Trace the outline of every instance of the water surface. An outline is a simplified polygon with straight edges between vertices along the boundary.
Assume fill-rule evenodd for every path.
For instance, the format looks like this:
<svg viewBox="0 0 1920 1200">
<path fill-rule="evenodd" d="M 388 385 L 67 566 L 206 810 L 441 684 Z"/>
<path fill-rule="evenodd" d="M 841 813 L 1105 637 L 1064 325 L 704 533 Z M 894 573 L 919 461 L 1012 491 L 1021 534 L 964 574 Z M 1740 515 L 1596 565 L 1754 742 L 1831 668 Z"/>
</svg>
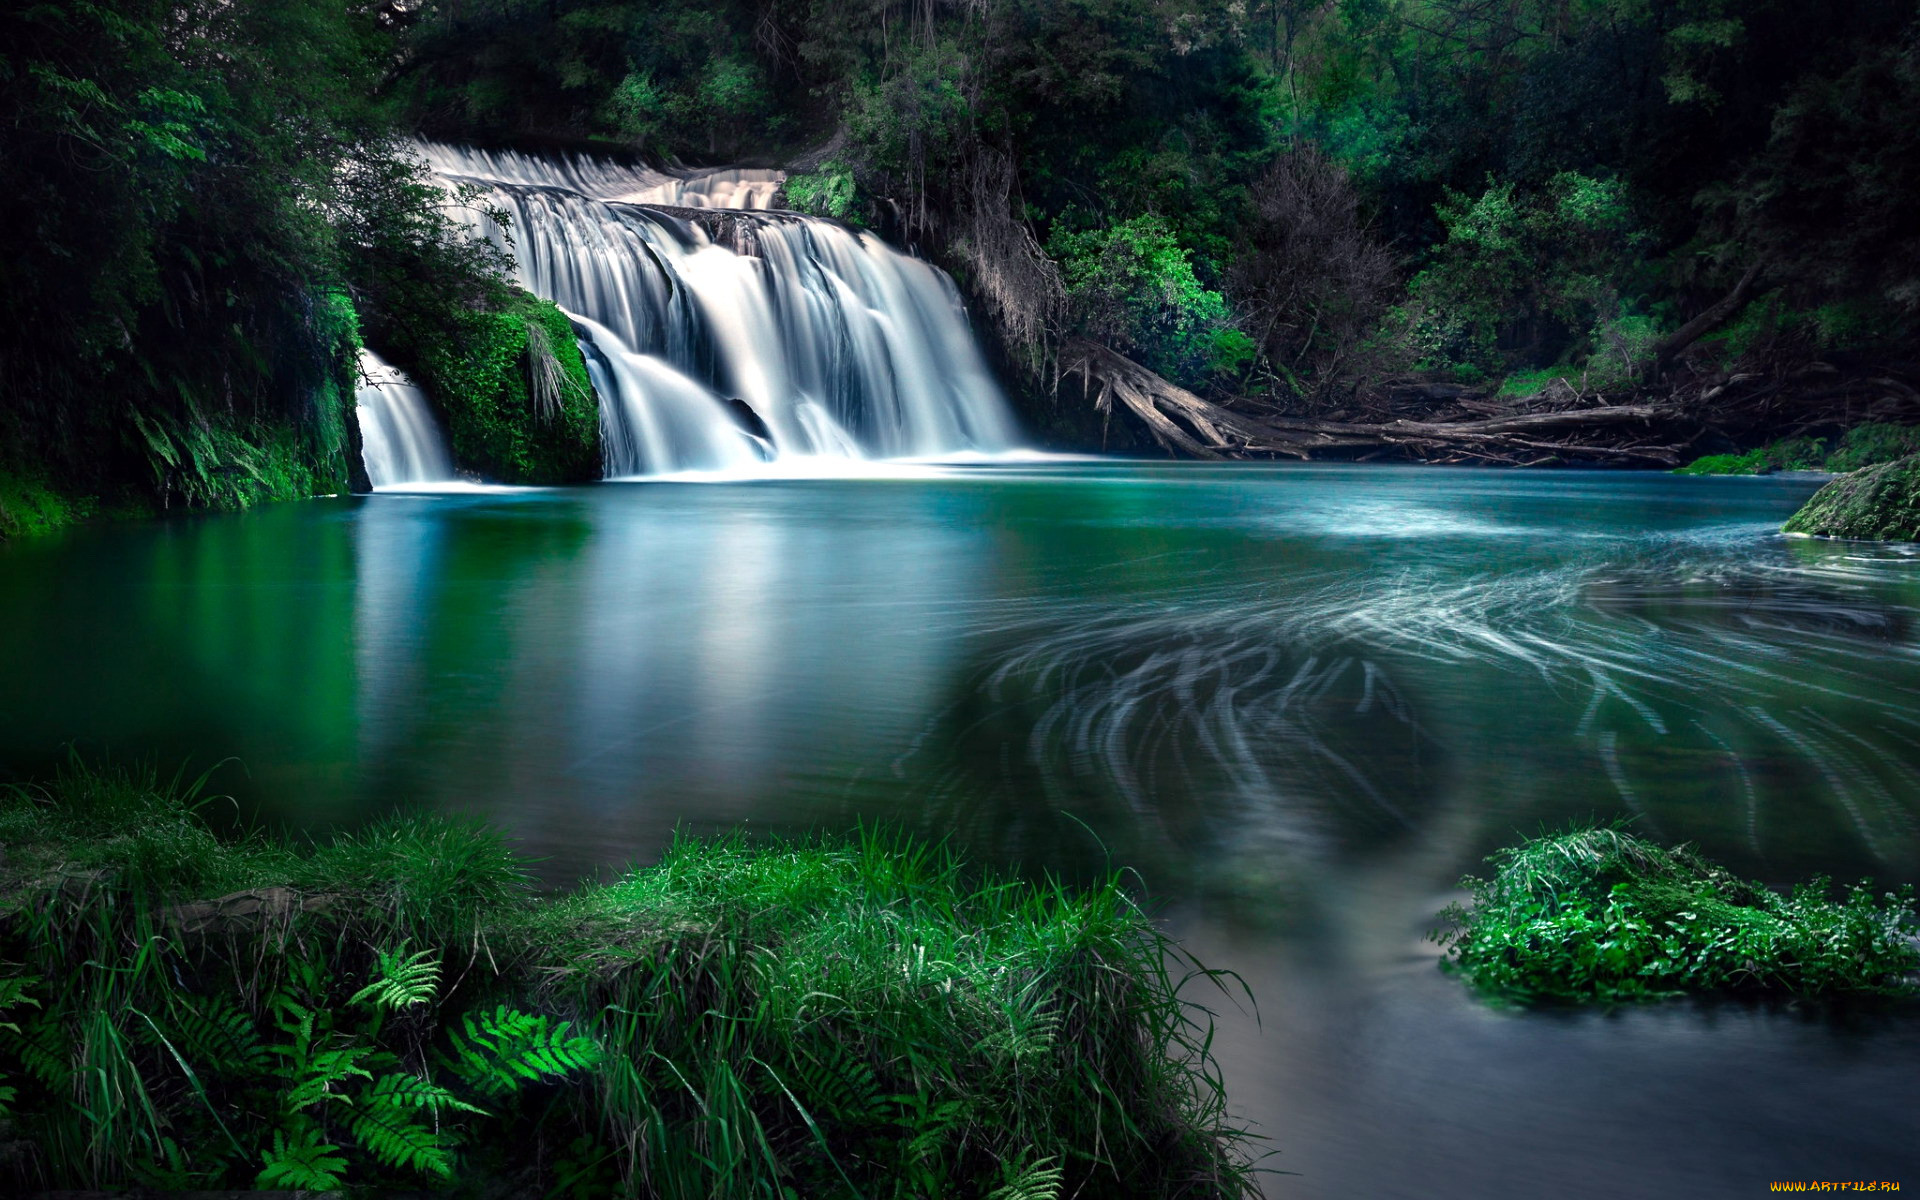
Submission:
<svg viewBox="0 0 1920 1200">
<path fill-rule="evenodd" d="M 611 484 L 581 489 L 339 499 L 224 516 L 91 530 L 0 551 L 0 769 L 40 772 L 66 742 L 171 762 L 237 756 L 221 783 L 266 820 L 315 832 L 397 809 L 474 813 L 507 827 L 557 881 L 653 857 L 675 828 L 835 829 L 876 818 L 946 838 L 982 861 L 1083 876 L 1110 863 L 1137 869 L 1168 921 L 1207 962 L 1240 971 L 1258 997 L 1260 1021 L 1225 1005 L 1219 1046 L 1236 1108 L 1272 1140 L 1272 1197 L 1749 1196 L 1777 1179 L 1914 1179 L 1920 1040 L 1915 1014 L 1674 1005 L 1612 1014 L 1516 1015 L 1487 1011 L 1437 971 L 1425 933 L 1460 875 L 1496 846 L 1572 818 L 1621 816 L 1775 883 L 1819 872 L 1891 882 L 1920 879 L 1920 559 L 1902 549 L 1784 539 L 1774 531 L 1814 486 L 1806 481 L 1354 467 L 1030 462 L 892 471 L 886 478 Z"/>
</svg>

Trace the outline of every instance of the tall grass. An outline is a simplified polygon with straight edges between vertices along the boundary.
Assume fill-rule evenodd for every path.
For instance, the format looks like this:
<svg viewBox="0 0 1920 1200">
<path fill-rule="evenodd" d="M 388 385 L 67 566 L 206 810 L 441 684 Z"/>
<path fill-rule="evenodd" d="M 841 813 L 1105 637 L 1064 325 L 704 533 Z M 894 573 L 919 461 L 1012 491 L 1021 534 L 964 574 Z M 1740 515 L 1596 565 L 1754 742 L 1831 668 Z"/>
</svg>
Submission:
<svg viewBox="0 0 1920 1200">
<path fill-rule="evenodd" d="M 1492 877 L 1464 879 L 1472 903 L 1452 906 L 1442 915 L 1448 927 L 1434 935 L 1448 951 L 1448 965 L 1488 999 L 1507 1004 L 1635 1002 L 1691 993 L 1742 992 L 1814 996 L 1848 994 L 1914 994 L 1920 962 L 1912 888 L 1876 897 L 1862 884 L 1831 900 L 1827 880 L 1819 877 L 1784 895 L 1735 876 L 1686 847 L 1665 848 L 1615 828 L 1578 828 L 1533 839 L 1491 855 Z"/>
<path fill-rule="evenodd" d="M 204 782 L 74 763 L 46 787 L 0 795 L 0 1085 L 26 1153 L 0 1165 L 16 1187 L 448 1185 L 484 1177 L 542 1194 L 680 1197 L 1143 1197 L 1256 1195 L 1242 1137 L 1227 1118 L 1204 1015 L 1184 997 L 1192 984 L 1224 984 L 1160 935 L 1115 879 L 1077 891 L 975 876 L 944 852 L 880 833 L 806 843 L 678 840 L 658 864 L 558 897 L 536 897 L 524 866 L 490 830 L 431 820 L 396 821 L 310 849 L 215 837 L 200 818 Z"/>
</svg>

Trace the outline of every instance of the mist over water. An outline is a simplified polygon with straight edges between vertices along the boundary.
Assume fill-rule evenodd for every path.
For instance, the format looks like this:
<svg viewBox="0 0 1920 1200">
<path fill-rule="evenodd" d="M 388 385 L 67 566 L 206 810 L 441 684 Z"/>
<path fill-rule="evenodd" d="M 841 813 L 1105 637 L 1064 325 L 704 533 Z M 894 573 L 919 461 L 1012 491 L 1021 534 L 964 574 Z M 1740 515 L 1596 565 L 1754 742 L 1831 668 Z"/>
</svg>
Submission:
<svg viewBox="0 0 1920 1200">
<path fill-rule="evenodd" d="M 943 839 L 976 860 L 1078 878 L 1116 866 L 1132 869 L 1188 947 L 1252 985 L 1260 1021 L 1214 994 L 1233 1102 L 1282 1151 L 1273 1197 L 1748 1196 L 1774 1178 L 1900 1178 L 1920 1090 L 1920 1038 L 1910 1017 L 1685 1006 L 1573 1016 L 1489 1012 L 1438 970 L 1425 930 L 1486 852 L 1567 819 L 1623 819 L 1779 885 L 1818 873 L 1890 884 L 1920 879 L 1920 557 L 1900 549 L 1787 540 L 1774 531 L 1813 486 L 1796 481 L 1609 474 L 1034 462 L 897 466 L 873 478 L 369 497 L 77 534 L 0 554 L 0 645 L 19 685 L 0 698 L 0 764 L 21 775 L 43 768 L 64 740 L 172 761 L 239 757 L 219 783 L 264 820 L 314 831 L 402 808 L 475 814 L 506 827 L 555 882 L 654 856 L 676 828 L 805 831 L 879 820 Z"/>
</svg>

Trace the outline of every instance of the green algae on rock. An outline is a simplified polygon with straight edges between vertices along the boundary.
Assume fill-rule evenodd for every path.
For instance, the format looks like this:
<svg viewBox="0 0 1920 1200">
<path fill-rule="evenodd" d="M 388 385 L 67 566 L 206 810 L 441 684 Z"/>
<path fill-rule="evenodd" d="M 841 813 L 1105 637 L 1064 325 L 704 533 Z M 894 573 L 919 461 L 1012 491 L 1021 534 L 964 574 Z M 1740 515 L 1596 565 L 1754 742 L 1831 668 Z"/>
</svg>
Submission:
<svg viewBox="0 0 1920 1200">
<path fill-rule="evenodd" d="M 1782 528 L 1788 533 L 1863 540 L 1920 541 L 1920 454 L 1843 475 L 1824 485 Z"/>
</svg>

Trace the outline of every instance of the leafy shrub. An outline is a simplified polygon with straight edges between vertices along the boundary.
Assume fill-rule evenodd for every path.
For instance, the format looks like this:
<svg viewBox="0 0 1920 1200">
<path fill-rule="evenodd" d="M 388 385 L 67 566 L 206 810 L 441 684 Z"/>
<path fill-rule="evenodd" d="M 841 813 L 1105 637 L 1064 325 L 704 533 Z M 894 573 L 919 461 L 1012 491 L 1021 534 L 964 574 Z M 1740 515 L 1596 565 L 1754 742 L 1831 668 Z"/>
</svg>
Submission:
<svg viewBox="0 0 1920 1200">
<path fill-rule="evenodd" d="M 846 220 L 854 214 L 856 186 L 852 170 L 838 160 L 828 160 L 814 172 L 790 174 L 782 186 L 787 205 L 794 210 L 814 215 Z"/>
<path fill-rule="evenodd" d="M 1477 198 L 1449 189 L 1436 214 L 1448 233 L 1429 264 L 1410 284 L 1412 342 L 1431 368 L 1464 365 L 1492 374 L 1514 364 L 1553 362 L 1583 342 L 1601 355 L 1602 369 L 1611 370 L 1610 357 L 1651 337 L 1626 314 L 1620 283 L 1642 239 L 1621 183 L 1565 171 L 1535 192 L 1491 179 Z"/>
<path fill-rule="evenodd" d="M 1061 264 L 1074 325 L 1083 333 L 1135 355 L 1166 376 L 1195 383 L 1211 371 L 1244 361 L 1246 345 L 1240 338 L 1221 338 L 1231 327 L 1224 297 L 1202 285 L 1194 271 L 1191 256 L 1160 217 L 1149 214 L 1100 228 L 1076 231 L 1062 225 L 1051 237 L 1046 248 Z"/>
<path fill-rule="evenodd" d="M 1441 914 L 1449 926 L 1433 935 L 1447 950 L 1446 965 L 1484 997 L 1506 1004 L 1637 1002 L 1689 993 L 1772 992 L 1809 996 L 1845 993 L 1910 994 L 1920 954 L 1911 938 L 1916 922 L 1912 888 L 1875 898 L 1863 883 L 1831 901 L 1826 879 L 1815 879 L 1784 896 L 1732 875 L 1685 846 L 1667 849 L 1612 828 L 1579 828 L 1492 854 L 1493 876 L 1462 880 L 1473 899 Z"/>
</svg>

